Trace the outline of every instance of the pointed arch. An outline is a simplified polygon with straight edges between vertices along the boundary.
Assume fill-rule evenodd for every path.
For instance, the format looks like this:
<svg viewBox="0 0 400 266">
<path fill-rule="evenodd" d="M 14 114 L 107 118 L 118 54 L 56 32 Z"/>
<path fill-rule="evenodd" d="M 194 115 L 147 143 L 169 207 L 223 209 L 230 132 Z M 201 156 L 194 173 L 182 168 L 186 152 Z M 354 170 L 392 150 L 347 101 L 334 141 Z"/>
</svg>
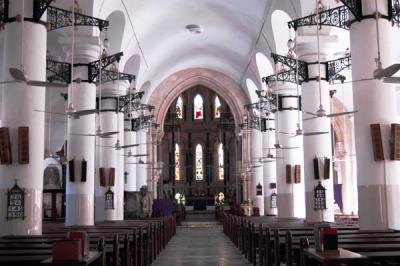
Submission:
<svg viewBox="0 0 400 266">
<path fill-rule="evenodd" d="M 203 165 L 203 148 L 201 144 L 197 144 L 196 146 L 195 153 L 195 162 L 196 170 L 195 177 L 197 181 L 199 181 L 203 180 L 204 174 L 203 175 L 204 170 Z"/>
</svg>

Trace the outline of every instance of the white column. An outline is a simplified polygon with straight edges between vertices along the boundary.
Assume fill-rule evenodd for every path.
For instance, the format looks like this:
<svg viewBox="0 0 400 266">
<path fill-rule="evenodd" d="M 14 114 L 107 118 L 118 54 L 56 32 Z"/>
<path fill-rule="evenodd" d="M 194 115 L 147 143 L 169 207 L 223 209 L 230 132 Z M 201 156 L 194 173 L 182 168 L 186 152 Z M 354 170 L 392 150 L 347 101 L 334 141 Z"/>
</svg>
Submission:
<svg viewBox="0 0 400 266">
<path fill-rule="evenodd" d="M 75 181 L 71 182 L 69 178 L 69 170 L 67 170 L 66 199 L 66 226 L 77 225 L 94 225 L 94 198 L 95 142 L 95 137 L 91 136 L 82 136 L 73 134 L 95 134 L 95 114 L 83 116 L 78 119 L 68 118 L 67 135 L 67 160 L 75 160 L 76 163 L 84 159 L 87 161 L 87 177 L 86 182 L 80 182 L 80 175 L 75 177 Z M 92 83 L 83 82 L 79 83 L 75 82 L 69 89 L 69 97 L 68 102 L 73 104 L 76 110 L 96 109 L 96 86 Z M 91 36 L 82 36 L 80 37 L 75 37 L 74 63 L 88 63 L 99 59 L 99 38 Z M 88 68 L 85 66 L 74 67 L 74 79 L 88 80 Z M 71 61 L 71 36 L 60 38 L 60 43 L 65 45 L 64 47 L 67 52 L 67 61 Z M 76 164 L 74 168 L 79 168 L 80 164 Z M 75 169 L 76 173 L 80 173 L 80 169 Z"/>
<path fill-rule="evenodd" d="M 322 175 L 319 180 L 314 179 L 313 160 L 316 157 L 321 159 L 326 157 L 331 159 L 332 148 L 331 139 L 331 120 L 325 116 L 311 120 L 304 121 L 303 126 L 304 132 L 315 132 L 320 131 L 329 132 L 329 134 L 316 135 L 304 137 L 304 173 L 306 197 L 306 218 L 307 222 L 320 222 L 325 221 L 330 222 L 334 222 L 334 202 L 333 187 L 332 166 L 330 169 L 329 179 L 323 179 Z M 319 108 L 320 103 L 319 94 L 319 82 L 315 80 L 302 83 L 302 96 L 303 118 L 311 117 L 304 112 L 311 112 L 315 113 Z M 298 36 L 298 47 L 297 52 L 299 59 L 308 62 L 316 62 L 318 59 L 317 46 L 317 40 L 316 36 Z M 318 181 L 326 188 L 326 210 L 314 210 L 314 188 L 318 185 Z M 324 35 L 320 37 L 320 58 L 321 62 L 327 61 L 332 50 L 332 45 L 336 38 Z M 321 82 L 321 102 L 327 114 L 331 113 L 330 112 L 329 83 L 323 80 Z M 318 70 L 320 66 L 321 77 L 325 77 L 325 65 L 314 64 L 309 66 L 309 77 L 313 79 L 317 78 L 319 74 Z"/>
<path fill-rule="evenodd" d="M 400 193 L 400 165 L 399 161 L 390 161 L 390 123 L 398 123 L 396 100 L 396 87 L 392 84 L 384 83 L 380 79 L 353 83 L 354 109 L 360 111 L 354 115 L 355 127 L 355 141 L 357 157 L 357 174 L 359 205 L 359 221 L 360 229 L 371 230 L 400 229 L 400 215 L 398 208 Z M 358 80 L 372 77 L 376 68 L 375 59 L 377 55 L 376 28 L 375 19 L 366 19 L 359 22 L 355 22 L 351 25 L 352 71 L 353 79 Z M 395 49 L 394 35 L 399 33 L 396 27 L 392 28 L 390 22 L 383 18 L 379 20 L 381 55 L 382 64 L 384 68 L 399 62 L 393 62 Z M 370 124 L 381 123 L 382 142 L 385 156 L 385 161 L 374 161 L 370 128 Z M 373 14 L 376 10 L 374 1 L 362 1 L 363 7 L 363 15 Z M 378 0 L 380 14 L 387 15 L 387 1 Z"/>
<path fill-rule="evenodd" d="M 45 87 L 28 86 L 23 83 L 11 83 L 4 85 L 2 92 L 1 119 L 2 127 L 8 127 L 10 131 L 12 161 L 12 165 L 0 165 L 0 235 L 40 235 L 42 231 L 42 214 L 43 165 L 44 149 L 44 114 L 32 111 L 36 109 L 45 110 Z M 42 25 L 24 21 L 24 36 L 22 41 L 22 24 L 15 22 L 6 24 L 5 30 L 0 32 L 4 39 L 4 60 L 2 70 L 2 77 L 6 80 L 13 80 L 9 73 L 9 67 L 15 67 L 20 68 L 21 60 L 21 50 L 20 45 L 22 45 L 23 55 L 22 62 L 25 72 L 31 80 L 39 80 L 44 81 L 46 77 L 46 45 L 47 33 L 46 28 Z M 7 191 L 14 186 L 16 181 L 19 187 L 25 189 L 25 219 L 6 219 L 7 213 Z M 18 127 L 29 127 L 29 164 L 18 164 Z M 22 1 L 9 1 L 9 16 L 13 17 L 22 12 Z M 26 1 L 24 13 L 26 17 L 32 17 L 32 2 Z"/>
<path fill-rule="evenodd" d="M 140 188 L 147 185 L 148 173 L 148 165 L 144 164 L 138 164 L 137 166 L 137 170 L 136 183 L 137 191 L 140 191 Z M 141 143 L 140 144 L 137 149 L 140 154 L 147 154 L 148 152 L 148 145 L 151 145 L 146 143 L 150 142 L 147 139 L 147 134 L 146 130 L 141 130 L 137 132 L 138 140 L 139 138 L 138 143 Z M 144 162 L 148 162 L 150 161 L 149 156 L 145 156 L 147 157 L 141 157 L 141 158 Z"/>
<path fill-rule="evenodd" d="M 299 120 L 298 115 L 298 102 L 296 84 L 288 82 L 281 82 L 273 84 L 273 89 L 278 90 L 279 95 L 282 99 L 282 110 L 279 110 L 275 117 L 278 116 L 275 120 L 277 125 L 277 142 L 284 148 L 292 148 L 297 147 L 297 149 L 277 149 L 277 157 L 282 157 L 285 159 L 277 159 L 277 181 L 278 197 L 277 201 L 278 209 L 278 216 L 281 218 L 291 218 L 296 217 L 301 218 L 305 218 L 305 193 L 303 172 L 301 172 L 300 180 L 299 184 L 295 182 L 295 165 L 300 165 L 301 171 L 303 171 L 303 152 L 302 148 L 303 136 L 298 136 L 294 137 L 286 133 L 295 133 L 296 131 Z M 288 183 L 286 169 L 287 165 L 290 165 L 290 171 L 291 179 Z"/>
<path fill-rule="evenodd" d="M 129 164 L 135 162 L 138 160 L 134 157 L 125 157 L 125 170 L 127 174 L 127 181 L 125 185 L 125 191 L 129 192 L 138 191 L 137 188 L 136 182 L 137 178 L 137 165 L 135 164 Z M 139 143 L 136 136 L 136 132 L 131 130 L 131 122 L 130 120 L 125 122 L 125 141 L 126 145 Z M 140 148 L 134 147 L 130 149 L 125 149 L 125 156 L 127 156 L 129 152 L 129 151 L 133 154 L 137 154 L 139 149 Z"/>
<path fill-rule="evenodd" d="M 264 203 L 265 215 L 278 215 L 278 208 L 272 208 L 271 203 L 271 195 L 277 192 L 277 188 L 271 188 L 271 182 L 276 184 L 277 180 L 276 169 L 276 160 L 271 162 L 267 162 L 263 163 L 263 189 Z M 266 157 L 268 153 L 268 148 L 271 148 L 275 142 L 275 130 L 268 130 L 262 133 L 262 137 L 263 157 Z M 270 114 L 267 118 L 267 123 L 266 127 L 269 129 L 275 129 L 275 124 L 274 115 Z M 275 154 L 275 150 L 271 150 L 271 153 Z M 263 159 L 266 161 L 268 159 Z"/>
<path fill-rule="evenodd" d="M 116 186 L 117 192 L 115 196 L 115 201 L 117 209 L 117 220 L 124 220 L 124 198 L 125 184 L 125 180 L 124 176 L 125 168 L 124 149 L 117 151 L 117 158 L 116 181 Z M 118 133 L 119 131 L 118 137 L 120 141 L 121 145 L 127 144 L 124 137 L 125 136 L 124 131 L 124 112 L 119 112 L 117 116 L 118 122 Z"/>
<path fill-rule="evenodd" d="M 98 158 L 97 156 L 98 164 L 96 182 L 95 214 L 95 221 L 108 221 L 117 220 L 118 201 L 117 199 L 119 190 L 117 189 L 121 182 L 118 182 L 117 166 L 117 160 L 118 152 L 114 147 L 117 140 L 117 135 L 113 135 L 109 138 L 103 138 L 97 137 L 96 140 Z M 117 131 L 117 113 L 114 111 L 102 111 L 97 118 L 100 123 L 100 126 L 103 132 L 110 132 Z M 109 168 L 115 168 L 115 186 L 100 186 L 99 168 L 106 168 L 106 178 L 108 181 L 109 175 Z M 114 193 L 114 209 L 105 209 L 105 194 L 110 188 Z M 102 99 L 102 109 L 107 110 L 115 110 L 116 106 L 116 98 Z"/>
<path fill-rule="evenodd" d="M 262 185 L 264 184 L 263 179 L 263 167 L 252 168 L 251 177 L 251 199 L 253 202 L 253 206 L 259 208 L 260 214 L 262 217 L 264 214 L 264 199 L 263 195 L 256 195 L 256 188 L 258 184 Z M 252 165 L 260 165 L 257 163 L 262 156 L 262 135 L 261 131 L 254 129 L 250 129 L 251 137 L 251 159 Z"/>
</svg>

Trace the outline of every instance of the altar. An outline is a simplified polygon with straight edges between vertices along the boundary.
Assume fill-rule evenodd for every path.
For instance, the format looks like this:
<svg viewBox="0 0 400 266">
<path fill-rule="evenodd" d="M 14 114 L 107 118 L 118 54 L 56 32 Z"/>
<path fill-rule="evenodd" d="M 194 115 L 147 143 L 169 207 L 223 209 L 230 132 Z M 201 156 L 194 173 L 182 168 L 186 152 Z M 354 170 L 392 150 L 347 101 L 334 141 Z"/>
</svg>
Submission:
<svg viewBox="0 0 400 266">
<path fill-rule="evenodd" d="M 193 206 L 193 210 L 197 211 L 198 210 L 206 210 L 207 206 L 213 206 L 214 204 L 214 199 L 213 197 L 203 196 L 187 196 L 186 199 L 186 205 L 189 206 Z"/>
</svg>

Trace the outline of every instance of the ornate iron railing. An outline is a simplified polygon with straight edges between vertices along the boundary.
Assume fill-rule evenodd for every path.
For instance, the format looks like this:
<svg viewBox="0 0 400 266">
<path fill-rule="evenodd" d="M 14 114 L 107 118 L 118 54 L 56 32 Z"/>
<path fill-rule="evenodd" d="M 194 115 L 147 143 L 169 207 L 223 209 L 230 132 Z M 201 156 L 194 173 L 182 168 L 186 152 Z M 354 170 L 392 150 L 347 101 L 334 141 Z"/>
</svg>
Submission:
<svg viewBox="0 0 400 266">
<path fill-rule="evenodd" d="M 100 31 L 104 28 L 109 26 L 109 21 L 103 20 L 90 16 L 78 13 L 73 14 L 71 11 L 51 6 L 47 7 L 47 21 L 49 24 L 48 31 L 50 31 L 65 27 L 73 26 L 93 26 L 98 27 Z M 73 16 L 74 15 L 75 20 L 73 23 Z"/>
<path fill-rule="evenodd" d="M 34 0 L 33 3 L 33 19 L 35 22 L 39 22 L 40 20 L 40 19 L 46 10 L 53 1 L 54 0 Z"/>
<path fill-rule="evenodd" d="M 325 62 L 324 63 L 326 67 L 326 80 L 334 80 L 335 77 L 338 78 L 338 73 L 342 71 L 343 69 L 352 67 L 351 66 L 351 56 L 346 56 L 348 57 L 343 57 L 338 59 Z M 344 77 L 340 75 L 339 77 Z"/>
<path fill-rule="evenodd" d="M 100 60 L 96 60 L 88 64 L 88 82 L 90 83 L 94 81 L 99 74 L 100 72 Z M 108 66 L 112 64 L 114 62 L 119 62 L 122 56 L 123 56 L 123 52 L 120 52 L 106 57 L 101 58 L 101 67 L 102 71 Z M 78 65 L 82 66 L 82 64 L 75 64 Z"/>
<path fill-rule="evenodd" d="M 304 81 L 308 81 L 308 65 L 306 62 L 292 58 L 291 58 L 273 53 L 271 53 L 271 57 L 273 58 L 275 64 L 280 63 L 290 68 L 291 70 L 296 71 L 297 68 L 298 70 L 298 74 Z"/>
<path fill-rule="evenodd" d="M 102 75 L 101 80 L 102 78 L 102 84 L 113 81 L 120 80 L 126 80 L 130 82 L 130 83 L 136 79 L 135 75 L 128 74 L 105 69 L 105 70 L 102 71 Z"/>
<path fill-rule="evenodd" d="M 261 118 L 256 116 L 248 116 L 244 119 L 244 123 L 240 125 L 242 129 L 256 129 L 261 131 Z"/>
<path fill-rule="evenodd" d="M 360 21 L 361 20 L 363 16 L 362 11 L 362 4 L 361 0 L 341 0 L 342 3 L 346 6 L 356 19 Z"/>
<path fill-rule="evenodd" d="M 70 63 L 62 62 L 50 59 L 46 59 L 47 80 L 50 82 L 56 81 L 54 80 L 61 81 L 67 83 L 71 83 L 71 65 Z"/>
<path fill-rule="evenodd" d="M 138 92 L 130 94 L 129 94 L 122 96 L 120 96 L 119 101 L 119 111 L 123 111 L 126 113 L 130 111 L 129 108 L 129 103 L 133 101 L 142 99 L 144 92 Z"/>
<path fill-rule="evenodd" d="M 296 30 L 300 27 L 317 25 L 326 26 L 331 26 L 349 30 L 349 9 L 345 6 L 341 6 L 320 12 L 319 14 L 315 14 L 304 17 L 288 22 L 288 27 Z"/>
<path fill-rule="evenodd" d="M 262 78 L 262 82 L 266 83 L 268 85 L 273 82 L 280 81 L 284 82 L 297 83 L 296 76 L 296 72 L 292 70 L 287 70 L 289 71 L 282 71 L 277 74 L 275 74 L 268 76 Z M 299 79 L 300 83 L 303 80 Z"/>
</svg>

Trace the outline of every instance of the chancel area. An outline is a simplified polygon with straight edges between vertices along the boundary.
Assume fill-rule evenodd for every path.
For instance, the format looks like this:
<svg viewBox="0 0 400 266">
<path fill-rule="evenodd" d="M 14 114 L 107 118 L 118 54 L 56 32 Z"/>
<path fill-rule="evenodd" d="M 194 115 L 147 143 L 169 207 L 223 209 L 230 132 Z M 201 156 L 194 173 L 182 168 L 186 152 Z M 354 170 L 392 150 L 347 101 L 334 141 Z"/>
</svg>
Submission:
<svg viewBox="0 0 400 266">
<path fill-rule="evenodd" d="M 400 39 L 400 0 L 185 0 L 0 0 L 0 265 L 94 265 L 105 266 L 190 265 L 302 265 L 400 265 L 400 119 L 400 53 L 396 44 Z"/>
</svg>

